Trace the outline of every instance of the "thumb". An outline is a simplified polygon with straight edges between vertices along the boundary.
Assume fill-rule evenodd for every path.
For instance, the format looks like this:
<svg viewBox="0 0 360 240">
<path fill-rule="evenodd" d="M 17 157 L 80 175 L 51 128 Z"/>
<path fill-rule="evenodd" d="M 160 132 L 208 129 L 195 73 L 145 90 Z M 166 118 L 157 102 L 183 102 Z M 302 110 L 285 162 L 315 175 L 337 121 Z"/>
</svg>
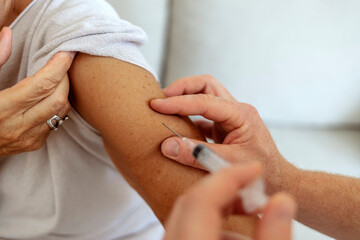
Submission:
<svg viewBox="0 0 360 240">
<path fill-rule="evenodd" d="M 161 151 L 164 156 L 168 158 L 176 161 L 184 165 L 204 170 L 208 170 L 203 166 L 193 157 L 192 152 L 192 148 L 180 138 L 175 136 L 167 139 L 162 142 L 161 147 Z M 225 159 L 229 159 L 236 151 L 236 145 L 214 144 L 192 139 L 188 139 L 196 144 L 202 144 L 209 148 L 217 154 Z"/>
<path fill-rule="evenodd" d="M 59 52 L 53 56 L 45 66 L 37 72 L 34 77 L 37 79 L 38 88 L 37 86 L 38 91 L 35 91 L 37 95 L 47 96 L 51 94 L 56 88 L 64 78 L 71 66 L 72 62 L 74 58 L 74 52 Z"/>
<path fill-rule="evenodd" d="M 68 78 L 65 77 L 72 63 L 74 57 L 74 53 L 68 52 L 60 52 L 55 54 L 49 62 L 33 76 L 23 80 L 16 85 L 18 94 L 19 95 L 23 96 L 23 99 L 27 99 L 27 103 L 33 104 L 33 102 L 37 102 L 51 95 L 57 88 L 63 80 Z"/>
<path fill-rule="evenodd" d="M 12 32 L 10 28 L 6 27 L 4 27 L 0 33 L 0 68 L 7 62 L 11 55 L 12 49 Z"/>
<path fill-rule="evenodd" d="M 288 240 L 292 239 L 292 219 L 295 217 L 296 207 L 295 201 L 289 195 L 282 193 L 278 193 L 271 198 L 264 212 L 263 217 L 260 222 L 257 226 L 255 230 L 255 240 L 271 240 L 275 239 L 280 240 Z"/>
</svg>

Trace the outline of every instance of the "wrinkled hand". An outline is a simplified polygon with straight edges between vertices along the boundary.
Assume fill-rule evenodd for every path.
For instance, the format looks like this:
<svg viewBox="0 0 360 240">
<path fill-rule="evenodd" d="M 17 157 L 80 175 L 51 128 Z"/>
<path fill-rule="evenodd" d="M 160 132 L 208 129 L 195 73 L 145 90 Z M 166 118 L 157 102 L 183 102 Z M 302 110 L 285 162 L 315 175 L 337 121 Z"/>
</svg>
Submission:
<svg viewBox="0 0 360 240">
<path fill-rule="evenodd" d="M 50 129 L 46 121 L 55 115 L 60 117 L 64 117 L 70 109 L 70 105 L 68 101 L 69 83 L 67 72 L 71 65 L 74 53 L 68 53 L 62 52 L 57 54 L 37 73 L 33 76 L 27 78 L 10 88 L 0 91 L 0 157 L 6 155 L 11 155 L 23 152 L 38 150 L 44 143 L 49 134 Z M 5 28 L 1 31 L 0 38 L 0 68 L 5 64 L 10 57 L 11 53 L 12 32 L 9 28 Z"/>
<path fill-rule="evenodd" d="M 231 214 L 241 214 L 241 203 L 237 197 L 237 192 L 258 177 L 261 171 L 261 167 L 257 164 L 252 164 L 243 166 L 235 166 L 231 168 L 224 169 L 214 175 L 208 176 L 199 183 L 190 189 L 177 200 L 166 226 L 166 233 L 163 240 L 180 240 L 184 239 L 191 240 L 201 240 L 240 239 L 245 240 L 249 238 L 234 233 L 224 232 L 222 229 L 222 220 Z M 254 240 L 291 240 L 291 221 L 295 214 L 295 203 L 289 196 L 280 193 L 271 197 L 267 205 L 263 211 L 263 217 L 255 228 L 255 233 Z"/>
<path fill-rule="evenodd" d="M 294 168 L 290 163 L 286 162 L 279 152 L 268 130 L 254 107 L 248 104 L 237 102 L 231 95 L 215 78 L 206 75 L 180 79 L 176 81 L 163 91 L 168 99 L 158 99 L 151 101 L 150 105 L 155 110 L 164 114 L 176 114 L 185 116 L 200 115 L 211 121 L 206 121 L 202 120 L 194 122 L 203 135 L 214 140 L 216 144 L 203 143 L 227 160 L 234 163 L 243 163 L 257 161 L 262 163 L 264 167 L 264 175 L 267 186 L 267 193 L 274 193 L 276 190 L 271 187 L 280 182 L 282 178 L 281 174 L 289 171 Z M 161 148 L 162 153 L 167 157 L 189 166 L 204 169 L 202 165 L 193 158 L 189 148 L 177 137 L 171 137 L 163 142 Z M 199 143 L 199 141 L 193 140 L 194 142 Z"/>
</svg>

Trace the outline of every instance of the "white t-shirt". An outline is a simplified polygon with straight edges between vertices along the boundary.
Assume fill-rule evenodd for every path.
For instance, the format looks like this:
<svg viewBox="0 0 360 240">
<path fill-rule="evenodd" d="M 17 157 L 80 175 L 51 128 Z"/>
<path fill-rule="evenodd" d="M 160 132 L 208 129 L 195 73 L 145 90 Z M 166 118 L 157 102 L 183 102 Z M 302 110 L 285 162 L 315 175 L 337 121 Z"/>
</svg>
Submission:
<svg viewBox="0 0 360 240">
<path fill-rule="evenodd" d="M 88 240 L 125 239 L 160 239 L 163 229 L 148 206 L 126 182 L 116 169 L 103 146 L 101 135 L 86 122 L 85 122 L 73 108 L 69 114 L 70 119 L 56 132 L 51 133 L 44 146 L 38 151 L 0 158 L 0 238 L 19 239 L 84 239 Z M 23 79 L 35 73 L 58 51 L 76 51 L 94 55 L 112 57 L 138 65 L 153 73 L 137 47 L 146 41 L 146 35 L 141 29 L 119 18 L 113 8 L 103 0 L 35 0 L 28 7 L 14 22 L 11 26 L 14 36 L 12 56 L 0 71 L 0 90 L 12 86 Z"/>
</svg>

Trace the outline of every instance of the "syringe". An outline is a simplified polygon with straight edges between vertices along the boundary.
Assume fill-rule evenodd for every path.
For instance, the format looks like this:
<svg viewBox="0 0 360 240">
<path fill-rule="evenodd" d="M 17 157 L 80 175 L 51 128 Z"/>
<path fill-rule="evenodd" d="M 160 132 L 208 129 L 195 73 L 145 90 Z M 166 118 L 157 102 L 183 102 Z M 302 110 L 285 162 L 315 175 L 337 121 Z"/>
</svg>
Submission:
<svg viewBox="0 0 360 240">
<path fill-rule="evenodd" d="M 166 125 L 167 124 L 162 123 L 163 125 L 175 134 L 182 139 L 182 140 L 191 150 L 194 157 L 208 170 L 213 173 L 218 171 L 226 167 L 230 167 L 230 163 L 222 158 L 206 146 L 202 144 L 196 144 L 189 139 L 182 136 L 172 129 Z M 246 213 L 250 214 L 255 212 L 256 210 L 261 209 L 267 204 L 268 198 L 265 192 L 265 186 L 264 182 L 262 178 L 258 178 L 254 182 L 242 189 L 238 193 L 242 200 L 243 206 Z"/>
</svg>

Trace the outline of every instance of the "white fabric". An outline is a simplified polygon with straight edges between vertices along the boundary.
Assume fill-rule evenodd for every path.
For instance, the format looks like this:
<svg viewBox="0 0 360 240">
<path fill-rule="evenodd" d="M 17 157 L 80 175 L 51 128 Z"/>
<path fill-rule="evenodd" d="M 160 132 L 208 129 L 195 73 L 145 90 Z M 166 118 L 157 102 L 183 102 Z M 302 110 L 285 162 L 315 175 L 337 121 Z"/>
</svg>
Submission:
<svg viewBox="0 0 360 240">
<path fill-rule="evenodd" d="M 197 74 L 212 74 L 224 83 L 227 88 L 241 101 L 247 102 L 256 106 L 266 121 L 277 124 L 308 125 L 330 124 L 328 125 L 360 124 L 360 33 L 359 29 L 360 15 L 360 0 L 336 1 L 310 0 L 228 0 L 224 1 L 214 0 L 174 0 L 172 8 L 170 41 L 165 81 L 167 85 L 177 78 Z"/>
<path fill-rule="evenodd" d="M 108 0 L 109 3 L 112 4 L 122 18 L 127 20 L 139 26 L 144 29 L 149 37 L 148 43 L 140 48 L 141 51 L 151 65 L 160 76 L 163 70 L 163 64 L 167 48 L 167 34 L 169 19 L 168 19 L 170 11 L 170 0 Z"/>
<path fill-rule="evenodd" d="M 16 239 L 95 239 L 159 239 L 162 233 L 162 228 L 150 209 L 132 188 L 125 181 L 113 165 L 104 148 L 100 134 L 90 126 L 72 109 L 69 114 L 70 118 L 57 132 L 51 134 L 43 147 L 39 151 L 0 158 L 0 237 Z M 12 86 L 26 77 L 35 73 L 58 51 L 78 51 L 94 55 L 109 56 L 136 64 L 152 72 L 137 47 L 146 40 L 146 36 L 142 30 L 125 21 L 119 19 L 112 7 L 102 0 L 36 0 L 11 26 L 14 34 L 13 53 L 9 62 L 5 64 L 0 73 L 0 89 Z"/>
</svg>

